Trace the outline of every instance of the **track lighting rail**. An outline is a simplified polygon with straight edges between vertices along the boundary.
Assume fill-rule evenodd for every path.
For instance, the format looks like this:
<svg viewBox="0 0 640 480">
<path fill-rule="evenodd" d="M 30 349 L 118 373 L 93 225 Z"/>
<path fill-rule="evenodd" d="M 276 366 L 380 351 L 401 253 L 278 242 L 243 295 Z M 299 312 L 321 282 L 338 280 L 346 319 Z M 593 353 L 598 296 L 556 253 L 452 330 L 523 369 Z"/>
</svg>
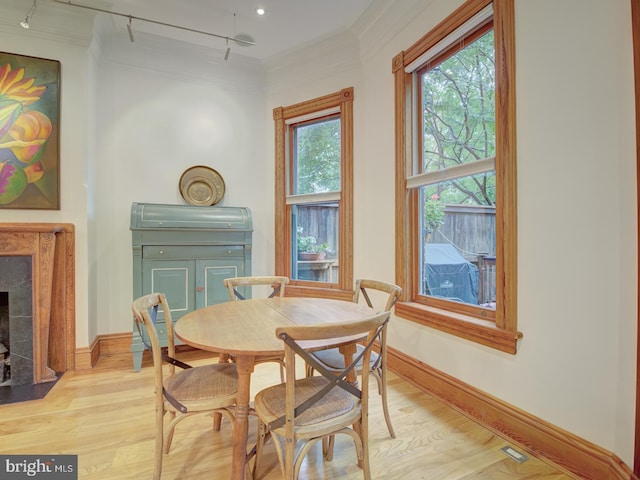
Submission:
<svg viewBox="0 0 640 480">
<path fill-rule="evenodd" d="M 130 38 L 132 38 L 131 25 L 131 21 L 135 20 L 154 24 L 186 31 L 218 38 L 226 40 L 228 42 L 230 40 L 242 45 L 251 46 L 257 44 L 254 42 L 246 39 L 241 36 L 230 37 L 209 32 L 159 21 L 150 19 L 94 7 L 71 2 L 70 0 L 52 0 L 56 3 L 90 10 L 127 18 L 129 21 L 128 26 Z"/>
</svg>

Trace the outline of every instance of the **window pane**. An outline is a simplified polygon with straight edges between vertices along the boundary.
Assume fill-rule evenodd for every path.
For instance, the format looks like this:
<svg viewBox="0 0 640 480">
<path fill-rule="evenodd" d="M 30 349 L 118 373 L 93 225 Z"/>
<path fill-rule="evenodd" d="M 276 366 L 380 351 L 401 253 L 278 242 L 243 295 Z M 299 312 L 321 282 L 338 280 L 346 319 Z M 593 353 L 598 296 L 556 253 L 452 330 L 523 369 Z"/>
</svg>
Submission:
<svg viewBox="0 0 640 480">
<path fill-rule="evenodd" d="M 474 305 L 495 309 L 495 261 L 496 247 L 495 212 L 495 172 L 488 172 L 484 174 L 455 179 L 420 188 L 422 210 L 421 221 L 421 294 Z"/>
<path fill-rule="evenodd" d="M 338 264 L 339 226 L 338 203 L 325 203 L 327 204 L 297 205 L 292 205 L 292 225 L 296 227 L 291 250 L 292 254 L 291 264 L 292 279 L 332 283 L 338 283 Z"/>
<path fill-rule="evenodd" d="M 293 195 L 309 194 L 340 191 L 341 179 L 340 175 L 341 153 L 341 140 L 340 136 L 341 126 L 339 117 L 333 117 L 309 123 L 298 125 L 293 128 L 294 140 L 294 151 L 293 178 L 294 182 L 292 191 Z"/>
<path fill-rule="evenodd" d="M 492 29 L 439 64 L 421 70 L 423 130 L 423 155 L 422 172 L 431 172 L 481 159 L 495 156 L 495 82 L 494 37 Z"/>
</svg>

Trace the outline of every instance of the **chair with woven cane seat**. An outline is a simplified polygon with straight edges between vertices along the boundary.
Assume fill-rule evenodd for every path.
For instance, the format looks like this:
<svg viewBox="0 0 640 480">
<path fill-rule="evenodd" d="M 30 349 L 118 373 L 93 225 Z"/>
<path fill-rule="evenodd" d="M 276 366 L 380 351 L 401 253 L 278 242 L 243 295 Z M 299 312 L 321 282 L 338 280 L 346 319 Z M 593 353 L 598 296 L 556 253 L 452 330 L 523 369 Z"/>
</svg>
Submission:
<svg viewBox="0 0 640 480">
<path fill-rule="evenodd" d="M 155 447 L 154 480 L 160 480 L 162 471 L 163 453 L 169 452 L 176 425 L 185 418 L 198 414 L 214 413 L 214 428 L 219 431 L 221 415 L 233 423 L 234 417 L 233 412 L 238 389 L 238 376 L 235 364 L 226 363 L 192 367 L 175 358 L 175 341 L 170 309 L 164 294 L 153 293 L 134 300 L 132 308 L 140 333 L 144 324 L 148 338 L 145 342 L 152 353 L 155 385 L 156 434 Z M 157 314 L 163 314 L 166 324 L 168 346 L 166 354 L 162 351 L 155 326 Z M 170 420 L 165 433 L 164 418 L 167 413 Z M 182 369 L 176 372 L 176 366 Z"/>
<path fill-rule="evenodd" d="M 377 382 L 378 392 L 382 400 L 383 412 L 389 433 L 392 438 L 396 437 L 389 415 L 387 397 L 387 364 L 386 327 L 381 333 L 379 340 L 379 353 L 373 352 L 371 356 L 370 370 Z M 370 308 L 374 309 L 374 302 L 370 299 L 374 291 L 385 293 L 385 303 L 381 311 L 390 312 L 402 293 L 402 289 L 394 284 L 382 281 L 363 279 L 356 280 L 353 302 L 358 303 L 362 298 Z M 338 371 L 344 368 L 344 356 L 336 349 L 329 349 L 316 352 L 312 355 L 329 370 Z M 313 375 L 313 367 L 307 364 L 307 376 Z M 356 367 L 359 375 L 362 369 L 361 363 Z"/>
<path fill-rule="evenodd" d="M 363 320 L 338 323 L 327 323 L 319 325 L 296 325 L 276 328 L 276 334 L 285 344 L 286 383 L 269 387 L 257 393 L 254 400 L 255 411 L 258 417 L 258 437 L 254 470 L 254 479 L 260 474 L 262 452 L 266 438 L 270 436 L 274 442 L 284 478 L 290 480 L 298 479 L 302 462 L 311 447 L 328 436 L 347 433 L 354 441 L 359 464 L 363 470 L 365 480 L 371 479 L 368 449 L 368 421 L 369 369 L 363 370 L 361 383 L 350 381 L 355 380 L 355 367 L 358 362 L 369 363 L 373 344 L 388 321 L 389 312 L 381 312 Z M 364 348 L 358 351 L 347 367 L 339 373 L 329 371 L 303 348 L 304 342 L 331 339 L 335 346 L 348 338 L 348 342 L 356 342 L 366 337 Z M 321 375 L 296 379 L 295 368 L 296 356 L 313 366 Z"/>
<path fill-rule="evenodd" d="M 271 287 L 271 291 L 268 296 L 269 299 L 276 296 L 284 297 L 285 291 L 285 285 L 289 283 L 289 278 L 284 276 L 248 276 L 242 277 L 227 278 L 223 282 L 224 286 L 229 290 L 229 296 L 231 301 L 245 300 L 248 296 L 247 290 L 254 287 L 265 286 Z M 284 381 L 284 356 L 281 355 L 273 357 L 262 357 L 256 360 L 256 363 L 274 362 L 280 364 L 280 371 L 281 381 Z M 225 361 L 226 357 L 221 357 L 221 361 Z"/>
</svg>

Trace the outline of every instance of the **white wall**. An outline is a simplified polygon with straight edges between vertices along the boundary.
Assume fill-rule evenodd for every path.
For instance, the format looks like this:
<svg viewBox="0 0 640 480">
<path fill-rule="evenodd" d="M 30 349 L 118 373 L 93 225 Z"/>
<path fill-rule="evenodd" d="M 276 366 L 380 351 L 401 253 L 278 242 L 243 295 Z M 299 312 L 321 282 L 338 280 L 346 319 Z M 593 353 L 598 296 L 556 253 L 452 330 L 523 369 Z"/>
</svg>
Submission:
<svg viewBox="0 0 640 480">
<path fill-rule="evenodd" d="M 0 7 L 0 35 L 3 50 L 61 60 L 63 66 L 62 211 L 56 212 L 0 211 L 0 221 L 66 221 L 77 227 L 77 347 L 88 346 L 96 335 L 129 331 L 132 280 L 129 211 L 132 202 L 182 203 L 176 184 L 182 171 L 195 163 L 214 166 L 223 176 L 228 190 L 222 204 L 250 206 L 254 215 L 254 274 L 273 270 L 273 109 L 353 86 L 355 90 L 355 275 L 394 280 L 394 190 L 393 79 L 390 62 L 463 0 L 418 0 L 374 1 L 375 12 L 356 24 L 355 33 L 346 33 L 314 47 L 273 59 L 263 66 L 238 58 L 222 63 L 221 52 L 206 52 L 136 35 L 136 43 L 128 44 L 126 35 L 105 39 L 91 48 L 75 37 L 60 39 L 53 30 L 25 32 L 5 19 L 25 15 L 16 0 Z M 516 0 L 519 272 L 518 325 L 524 335 L 516 355 L 509 355 L 396 318 L 391 323 L 389 344 L 434 367 L 619 455 L 628 466 L 633 464 L 636 338 L 636 239 L 634 108 L 629 0 Z"/>
<path fill-rule="evenodd" d="M 594 1 L 518 2 L 518 101 L 519 209 L 519 323 L 525 335 L 515 368 L 508 375 L 521 375 L 506 398 L 519 406 L 615 452 L 632 465 L 636 339 L 636 244 L 634 109 L 631 35 L 628 0 Z M 544 21 L 544 36 L 534 27 Z M 488 384 L 492 390 L 498 387 L 495 381 Z"/>
</svg>

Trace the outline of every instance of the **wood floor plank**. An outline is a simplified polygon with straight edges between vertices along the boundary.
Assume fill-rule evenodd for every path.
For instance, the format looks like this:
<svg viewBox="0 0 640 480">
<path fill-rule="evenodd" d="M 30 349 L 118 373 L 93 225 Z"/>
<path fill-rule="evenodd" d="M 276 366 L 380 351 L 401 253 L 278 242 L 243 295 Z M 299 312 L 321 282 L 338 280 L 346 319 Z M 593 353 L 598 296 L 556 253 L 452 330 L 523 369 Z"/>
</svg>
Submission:
<svg viewBox="0 0 640 480">
<path fill-rule="evenodd" d="M 58 382 L 45 399 L 0 406 L 0 452 L 4 454 L 78 454 L 80 480 L 139 480 L 152 477 L 154 430 L 153 382 L 149 358 L 144 357 L 142 370 L 134 373 L 130 355 L 102 355 L 95 368 L 87 372 L 67 372 Z M 396 440 L 389 437 L 373 379 L 370 418 L 370 461 L 373 478 L 412 480 L 568 480 L 574 478 L 517 446 L 512 447 L 531 458 L 521 465 L 505 455 L 500 449 L 511 443 L 392 374 L 388 387 L 390 412 L 397 435 Z M 213 431 L 210 415 L 185 419 L 177 428 L 170 453 L 164 457 L 163 480 L 206 480 L 227 478 L 231 472 L 232 428 L 225 420 L 220 432 Z M 301 478 L 315 480 L 332 478 L 360 480 L 363 472 L 356 465 L 355 449 L 347 436 L 338 436 L 332 463 L 323 460 L 319 445 L 311 450 L 302 467 Z M 278 366 L 265 364 L 257 366 L 252 385 L 253 392 L 279 381 Z M 267 444 L 263 480 L 281 479 L 273 444 Z M 189 363 L 202 364 L 214 361 L 209 354 L 187 350 L 181 354 Z M 250 443 L 255 442 L 256 422 L 253 416 L 250 420 Z"/>
</svg>

